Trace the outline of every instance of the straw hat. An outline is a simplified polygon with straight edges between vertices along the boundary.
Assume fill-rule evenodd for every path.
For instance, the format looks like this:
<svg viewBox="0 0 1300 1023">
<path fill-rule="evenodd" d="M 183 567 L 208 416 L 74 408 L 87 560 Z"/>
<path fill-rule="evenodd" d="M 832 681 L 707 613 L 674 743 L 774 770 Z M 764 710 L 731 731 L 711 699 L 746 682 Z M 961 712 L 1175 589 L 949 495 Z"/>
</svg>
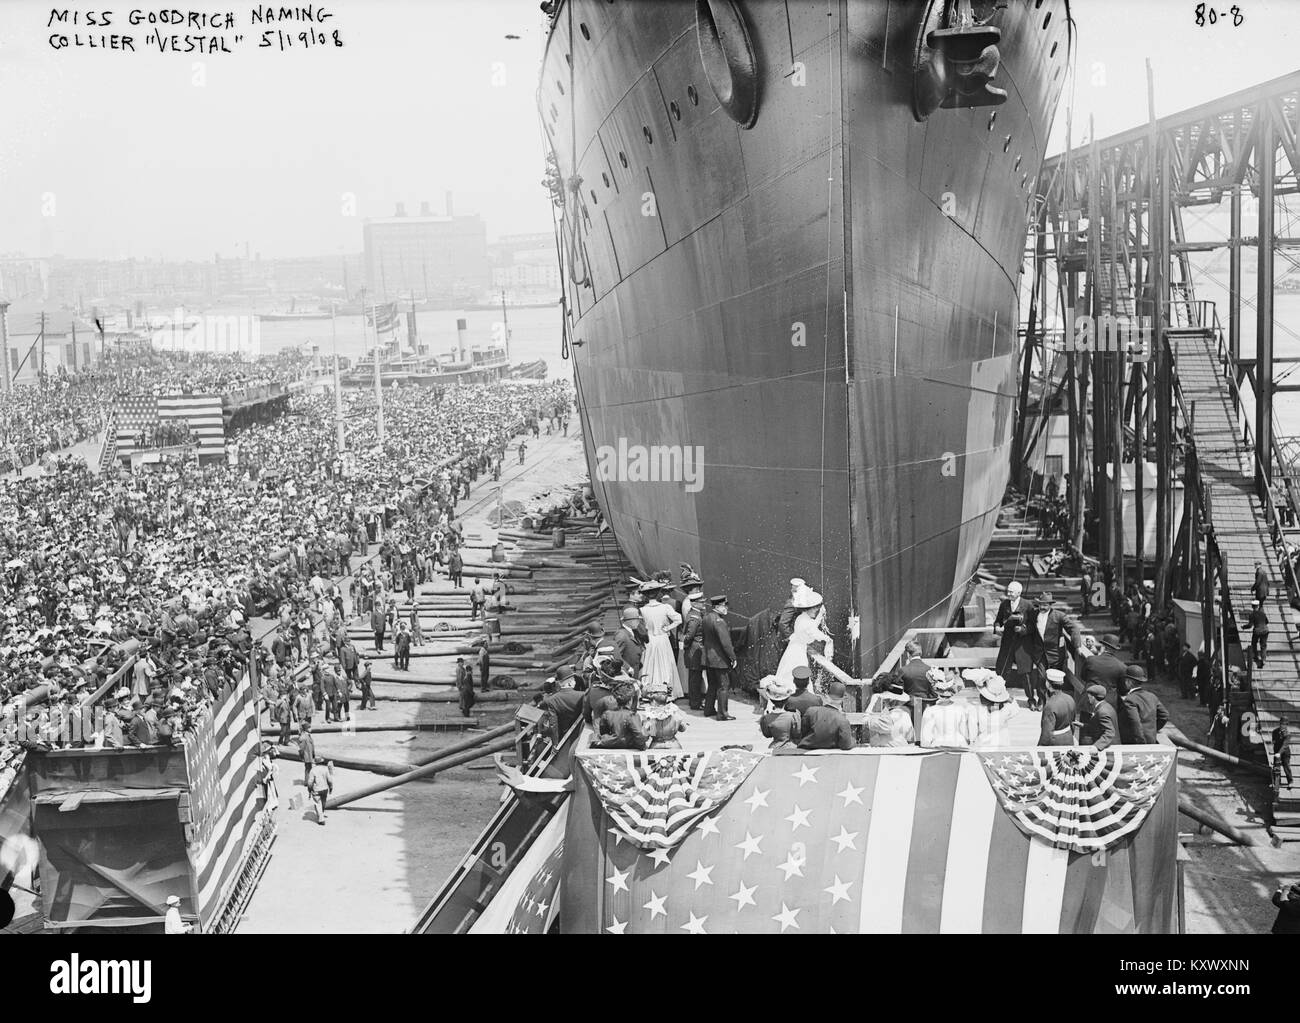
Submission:
<svg viewBox="0 0 1300 1023">
<path fill-rule="evenodd" d="M 804 588 L 797 592 L 793 597 L 791 603 L 795 609 L 804 610 L 815 608 L 823 605 L 823 598 L 818 592 L 809 588 Z"/>
<path fill-rule="evenodd" d="M 795 686 L 793 681 L 787 678 L 779 678 L 775 676 L 769 676 L 760 683 L 760 691 L 764 692 L 768 699 L 775 702 L 787 699 L 795 693 Z"/>
<path fill-rule="evenodd" d="M 1000 704 L 1010 702 L 1012 697 L 1008 690 L 1004 679 L 995 674 L 977 683 L 977 690 L 980 696 L 990 702 Z"/>
</svg>

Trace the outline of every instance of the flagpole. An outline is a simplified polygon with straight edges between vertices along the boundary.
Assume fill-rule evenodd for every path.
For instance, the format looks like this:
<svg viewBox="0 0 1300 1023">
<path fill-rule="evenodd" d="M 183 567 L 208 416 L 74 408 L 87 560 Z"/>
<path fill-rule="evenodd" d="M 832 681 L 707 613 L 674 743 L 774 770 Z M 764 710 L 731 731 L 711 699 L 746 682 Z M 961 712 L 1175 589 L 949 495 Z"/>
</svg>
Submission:
<svg viewBox="0 0 1300 1023">
<path fill-rule="evenodd" d="M 343 418 L 339 360 L 337 348 L 337 305 L 332 303 L 331 310 L 334 397 L 337 438 L 337 448 L 341 458 L 346 446 Z"/>
<path fill-rule="evenodd" d="M 376 419 L 378 440 L 381 445 L 385 442 L 385 428 L 383 410 L 383 402 L 380 363 L 379 341 L 377 321 L 377 309 L 372 305 L 371 309 L 375 331 L 375 344 L 373 352 L 374 364 L 374 384 L 377 403 L 377 410 Z"/>
</svg>

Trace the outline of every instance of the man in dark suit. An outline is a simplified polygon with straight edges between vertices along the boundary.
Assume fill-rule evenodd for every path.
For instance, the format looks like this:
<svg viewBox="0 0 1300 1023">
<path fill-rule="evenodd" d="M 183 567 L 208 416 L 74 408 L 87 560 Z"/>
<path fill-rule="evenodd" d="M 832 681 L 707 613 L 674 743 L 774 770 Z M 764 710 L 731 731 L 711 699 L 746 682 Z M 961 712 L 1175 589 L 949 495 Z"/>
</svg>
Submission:
<svg viewBox="0 0 1300 1023">
<path fill-rule="evenodd" d="M 1077 710 L 1074 698 L 1064 691 L 1068 684 L 1064 671 L 1057 668 L 1050 668 L 1045 671 L 1046 680 L 1052 686 L 1052 692 L 1045 702 L 1042 710 L 1039 742 L 1039 746 L 1074 746 L 1073 725 L 1077 716 Z"/>
<path fill-rule="evenodd" d="M 904 691 L 910 699 L 914 733 L 919 735 L 921 723 L 927 705 L 938 701 L 929 673 L 930 666 L 921 659 L 921 646 L 914 641 L 908 641 L 904 648 L 900 673 L 904 686 Z"/>
<path fill-rule="evenodd" d="M 621 625 L 611 641 L 614 648 L 614 654 L 624 663 L 633 679 L 640 678 L 645 646 L 637 631 L 643 620 L 640 610 L 632 606 L 626 606 L 621 613 Z"/>
<path fill-rule="evenodd" d="M 778 616 L 776 626 L 777 637 L 780 650 L 784 650 L 790 639 L 795 621 L 801 612 L 793 603 L 794 595 L 806 585 L 805 580 L 798 578 L 790 579 L 791 596 L 787 599 Z"/>
<path fill-rule="evenodd" d="M 1084 695 L 1084 705 L 1086 715 L 1082 723 L 1079 742 L 1080 746 L 1092 746 L 1099 750 L 1103 750 L 1116 742 L 1118 737 L 1118 718 L 1115 710 L 1107 700 L 1107 688 L 1099 684 L 1088 685 Z"/>
<path fill-rule="evenodd" d="M 1084 684 L 1099 684 L 1111 691 L 1117 691 L 1120 681 L 1124 678 L 1127 665 L 1113 652 L 1121 646 L 1118 637 L 1110 633 L 1102 637 L 1102 649 L 1086 658 L 1081 668 Z"/>
<path fill-rule="evenodd" d="M 719 721 L 735 720 L 727 713 L 731 671 L 737 666 L 728 628 L 723 616 L 728 613 L 727 595 L 717 595 L 709 598 L 710 608 L 704 612 L 701 626 L 704 654 L 704 668 L 707 680 L 704 711 L 706 717 L 716 716 Z"/>
<path fill-rule="evenodd" d="M 1269 630 L 1269 619 L 1261 604 L 1261 600 L 1255 599 L 1252 603 L 1252 608 L 1242 625 L 1251 630 L 1250 655 L 1256 666 L 1260 668 L 1265 667 Z"/>
<path fill-rule="evenodd" d="M 376 652 L 382 652 L 387 620 L 387 616 L 384 610 L 377 604 L 371 613 L 371 626 L 374 638 L 374 648 Z"/>
<path fill-rule="evenodd" d="M 827 696 L 819 701 L 821 705 L 808 708 L 801 716 L 801 738 L 799 744 L 799 749 L 830 749 L 849 750 L 854 748 L 855 743 L 848 719 L 842 709 L 846 688 L 840 680 L 832 680 L 827 686 Z M 788 700 L 785 709 L 790 710 Z"/>
<path fill-rule="evenodd" d="M 473 669 L 462 656 L 457 658 L 456 683 L 459 699 L 459 706 L 462 717 L 468 717 L 475 701 L 473 678 Z"/>
<path fill-rule="evenodd" d="M 585 694 L 575 689 L 575 673 L 572 667 L 566 665 L 560 667 L 552 680 L 556 690 L 542 697 L 539 706 L 555 716 L 557 731 L 557 739 L 563 737 L 577 720 L 582 716 Z"/>
<path fill-rule="evenodd" d="M 792 669 L 792 680 L 795 686 L 795 694 L 788 698 L 785 704 L 786 710 L 801 715 L 810 708 L 823 706 L 823 699 L 815 693 L 809 690 L 811 671 L 806 665 L 800 665 Z"/>
<path fill-rule="evenodd" d="M 411 635 L 403 621 L 394 640 L 394 666 L 399 670 L 409 670 Z"/>
<path fill-rule="evenodd" d="M 1255 578 L 1251 588 L 1254 598 L 1262 604 L 1270 595 L 1270 586 L 1268 576 L 1261 561 L 1255 561 Z"/>
<path fill-rule="evenodd" d="M 1078 621 L 1054 606 L 1051 592 L 1043 592 L 1036 601 L 1026 621 L 1026 647 L 1033 665 L 1030 674 L 1032 689 L 1035 697 L 1030 704 L 1032 709 L 1045 703 L 1047 696 L 1046 673 L 1049 669 L 1064 669 L 1066 652 L 1061 643 L 1067 633 L 1077 646 L 1082 635 Z"/>
<path fill-rule="evenodd" d="M 994 670 L 1010 682 L 1009 672 L 1015 669 L 1015 653 L 1026 635 L 1025 620 L 1030 610 L 1028 603 L 1022 596 L 1022 585 L 1015 580 L 1007 585 L 1007 596 L 1000 602 L 994 621 L 994 634 L 1001 637 L 997 662 Z"/>
<path fill-rule="evenodd" d="M 1144 688 L 1147 678 L 1145 670 L 1139 665 L 1132 665 L 1127 669 L 1125 681 L 1121 684 L 1119 706 L 1119 733 L 1121 743 L 1125 745 L 1154 744 L 1158 742 L 1158 733 L 1169 721 L 1168 714 L 1158 696 Z"/>
<path fill-rule="evenodd" d="M 1275 758 L 1279 761 L 1280 767 L 1285 776 L 1287 787 L 1294 783 L 1291 765 L 1290 731 L 1286 716 L 1280 716 L 1278 726 L 1272 731 L 1271 736 Z"/>
<path fill-rule="evenodd" d="M 682 634 L 683 662 L 687 672 L 687 695 L 690 709 L 702 709 L 704 701 L 704 663 L 703 642 L 701 633 L 704 611 L 704 599 L 702 586 L 696 584 L 687 586 L 686 597 L 692 602 L 686 615 Z"/>
</svg>

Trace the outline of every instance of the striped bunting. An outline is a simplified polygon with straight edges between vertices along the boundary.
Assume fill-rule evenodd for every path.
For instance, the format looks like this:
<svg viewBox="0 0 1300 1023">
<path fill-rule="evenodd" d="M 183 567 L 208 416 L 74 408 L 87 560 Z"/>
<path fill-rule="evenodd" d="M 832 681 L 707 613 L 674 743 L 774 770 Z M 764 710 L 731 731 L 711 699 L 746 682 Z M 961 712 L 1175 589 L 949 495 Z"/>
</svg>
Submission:
<svg viewBox="0 0 1300 1023">
<path fill-rule="evenodd" d="M 616 827 L 638 848 L 671 848 L 680 842 L 696 822 L 726 800 L 762 757 L 747 750 L 729 749 L 721 751 L 680 752 L 676 751 L 584 753 L 577 758 L 581 769 L 586 772 Z"/>
<path fill-rule="evenodd" d="M 184 744 L 190 786 L 194 842 L 191 852 L 199 898 L 200 920 L 209 921 L 219 912 L 243 862 L 247 842 L 261 806 L 258 778 L 259 733 L 252 685 L 247 676 L 223 701 L 206 710 L 193 738 Z"/>
<path fill-rule="evenodd" d="M 1024 831 L 1056 847 L 1087 854 L 1107 848 L 1139 827 L 1169 777 L 1174 757 L 1173 751 L 1129 750 L 1113 746 L 1101 751 L 1088 747 L 1049 748 L 984 755 L 980 759 L 998 799 Z"/>
<path fill-rule="evenodd" d="M 565 933 L 1171 933 L 1175 925 L 1177 802 L 1176 783 L 1161 784 L 1145 817 L 1104 850 L 1080 854 L 1028 834 L 996 795 L 981 759 L 989 752 L 857 752 L 761 758 L 728 799 L 712 814 L 701 817 L 675 847 L 642 847 L 627 839 L 585 766 L 577 773 L 566 829 L 559 929 Z M 1127 748 L 1124 756 L 1146 756 L 1148 749 Z"/>
</svg>

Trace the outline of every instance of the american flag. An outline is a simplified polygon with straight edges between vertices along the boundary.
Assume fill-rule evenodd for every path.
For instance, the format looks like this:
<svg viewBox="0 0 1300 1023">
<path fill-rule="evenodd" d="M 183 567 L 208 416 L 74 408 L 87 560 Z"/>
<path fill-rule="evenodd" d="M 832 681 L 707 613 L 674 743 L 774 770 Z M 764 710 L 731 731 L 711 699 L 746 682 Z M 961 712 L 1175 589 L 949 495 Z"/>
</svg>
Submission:
<svg viewBox="0 0 1300 1023">
<path fill-rule="evenodd" d="M 118 455 L 129 455 L 143 449 L 141 443 L 141 433 L 162 422 L 184 422 L 197 439 L 199 454 L 223 456 L 225 451 L 225 431 L 222 396 L 216 395 L 197 395 L 183 394 L 162 396 L 142 395 L 129 395 L 119 400 L 117 411 L 116 446 Z"/>
<path fill-rule="evenodd" d="M 679 843 L 699 819 L 713 811 L 734 792 L 762 756 L 743 749 L 728 749 L 723 751 L 583 753 L 580 759 L 614 824 L 635 846 L 646 849 L 671 848 Z"/>
<path fill-rule="evenodd" d="M 388 332 L 396 329 L 397 321 L 397 304 L 393 302 L 367 308 L 366 313 L 367 324 L 375 327 L 377 332 Z"/>
<path fill-rule="evenodd" d="M 1097 853 L 1138 828 L 1169 777 L 1175 751 L 1127 751 L 1113 746 L 1101 751 L 1087 746 L 987 754 L 980 759 L 999 801 L 1026 833 L 1077 853 Z"/>
<path fill-rule="evenodd" d="M 200 919 L 212 920 L 221 909 L 242 864 L 247 844 L 262 803 L 259 785 L 259 735 L 254 687 L 247 677 L 220 702 L 203 711 L 194 733 L 188 736 L 184 747 L 190 788 L 192 837 L 189 853 L 197 879 Z"/>
<path fill-rule="evenodd" d="M 559 928 L 562 933 L 1168 933 L 1175 927 L 1177 807 L 1176 784 L 1163 785 L 1138 826 L 1097 853 L 1074 853 L 1027 834 L 1002 804 L 981 762 L 989 753 L 863 751 L 764 757 L 717 812 L 703 816 L 675 848 L 641 849 L 618 829 L 592 777 L 591 756 L 579 756 L 566 832 Z"/>
</svg>

